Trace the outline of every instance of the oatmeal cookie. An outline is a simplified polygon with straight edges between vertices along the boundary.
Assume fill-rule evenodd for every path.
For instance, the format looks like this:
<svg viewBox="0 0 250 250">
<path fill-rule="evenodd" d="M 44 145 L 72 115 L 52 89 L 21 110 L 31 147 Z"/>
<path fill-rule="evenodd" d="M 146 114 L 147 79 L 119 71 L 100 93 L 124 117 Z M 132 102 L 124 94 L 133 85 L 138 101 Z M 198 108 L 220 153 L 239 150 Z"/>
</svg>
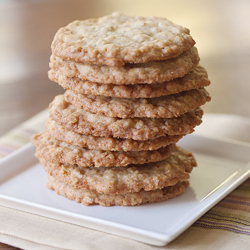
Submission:
<svg viewBox="0 0 250 250">
<path fill-rule="evenodd" d="M 153 61 L 164 60 L 178 56 L 188 49 L 194 46 L 195 42 L 191 36 L 189 30 L 178 25 L 174 24 L 165 18 L 129 16 L 118 13 L 114 13 L 100 18 L 84 20 L 82 21 L 77 20 L 58 30 L 51 45 L 52 53 L 62 58 L 78 61 L 96 64 L 103 64 L 113 66 L 121 66 L 127 63 L 145 63 L 149 61 Z"/>
<path fill-rule="evenodd" d="M 150 140 L 142 141 L 138 141 L 130 139 L 119 139 L 111 137 L 101 137 L 89 135 L 85 135 L 77 133 L 73 131 L 65 129 L 64 127 L 52 120 L 52 119 L 48 118 L 46 122 L 46 131 L 54 138 L 59 141 L 61 141 L 78 146 L 82 147 L 86 147 L 90 149 L 95 149 L 113 151 L 134 151 L 151 150 L 155 150 L 168 145 L 172 143 L 177 143 L 182 137 L 182 135 L 171 135 L 173 136 L 168 135 L 154 139 Z"/>
<path fill-rule="evenodd" d="M 167 82 L 151 84 L 118 85 L 112 84 L 102 84 L 85 80 L 82 80 L 76 77 L 68 77 L 59 73 L 60 72 L 51 69 L 48 73 L 50 80 L 55 81 L 65 89 L 69 89 L 82 94 L 102 95 L 105 96 L 127 98 L 151 98 L 178 93 L 183 91 L 205 87 L 210 85 L 207 73 L 205 69 L 199 65 L 193 69 L 183 77 L 177 78 Z"/>
<path fill-rule="evenodd" d="M 130 118 L 124 119 L 107 117 L 103 115 L 93 114 L 77 108 L 64 100 L 63 95 L 57 95 L 50 105 L 50 118 L 63 126 L 67 129 L 81 134 L 106 137 L 111 136 L 115 138 L 123 138 L 137 140 L 147 140 L 156 138 L 167 135 L 185 135 L 193 132 L 195 126 L 200 125 L 203 112 L 199 107 L 198 109 L 184 114 L 176 118 L 153 118 Z"/>
<path fill-rule="evenodd" d="M 149 162 L 154 162 L 163 160 L 167 158 L 170 154 L 173 149 L 175 144 L 171 144 L 156 150 L 148 151 L 150 150 L 142 151 L 109 151 L 90 149 L 77 146 L 63 142 L 58 141 L 50 136 L 47 132 L 42 132 L 32 136 L 31 141 L 36 147 L 36 155 L 38 158 L 42 158 L 48 161 L 57 162 L 68 164 L 76 164 L 83 167 L 107 167 L 118 166 L 122 167 L 126 166 L 130 164 L 143 164 Z"/>
<path fill-rule="evenodd" d="M 78 108 L 94 114 L 104 115 L 109 117 L 130 118 L 140 117 L 157 118 L 168 118 L 177 117 L 183 114 L 193 110 L 203 105 L 211 99 L 208 92 L 203 88 L 199 89 L 195 89 L 171 95 L 154 98 L 123 98 L 111 97 L 88 95 L 83 95 L 78 93 L 71 90 L 67 90 L 64 95 L 64 99 Z"/>
<path fill-rule="evenodd" d="M 177 147 L 170 156 L 165 160 L 160 162 L 143 164 L 144 165 L 131 165 L 127 167 L 115 167 L 107 168 L 103 167 L 97 168 L 93 167 L 81 168 L 77 165 L 69 165 L 47 161 L 42 158 L 39 158 L 41 164 L 47 173 L 55 178 L 76 188 L 87 189 L 94 190 L 101 193 L 112 194 L 123 194 L 131 192 L 138 192 L 143 189 L 143 190 L 148 191 L 163 188 L 167 186 L 172 186 L 179 182 L 181 182 L 189 179 L 192 169 L 196 166 L 196 162 L 192 154 Z"/>
<path fill-rule="evenodd" d="M 74 188 L 56 179 L 51 176 L 48 176 L 49 181 L 47 185 L 48 188 L 56 191 L 56 193 L 76 202 L 85 205 L 89 205 L 98 204 L 104 206 L 120 205 L 121 206 L 132 206 L 139 205 L 147 203 L 153 203 L 167 200 L 178 196 L 184 193 L 185 189 L 188 185 L 187 181 L 179 183 L 173 186 L 162 188 L 164 189 L 159 189 L 151 191 L 146 191 L 142 190 L 136 193 L 130 193 L 117 195 L 113 194 L 105 194 L 99 193 L 93 190 L 84 189 L 80 189 Z"/>
<path fill-rule="evenodd" d="M 100 83 L 121 85 L 134 84 L 146 84 L 159 83 L 172 80 L 175 78 L 181 77 L 188 73 L 189 71 L 197 65 L 200 59 L 196 48 L 192 46 L 192 48 L 186 51 L 178 57 L 167 60 L 161 61 L 153 61 L 145 63 L 133 64 L 126 64 L 121 67 L 112 67 L 105 65 L 99 65 L 76 62 L 77 61 L 63 59 L 52 54 L 50 60 L 50 68 L 59 73 L 66 76 L 71 77 L 76 77 L 80 79 Z"/>
</svg>

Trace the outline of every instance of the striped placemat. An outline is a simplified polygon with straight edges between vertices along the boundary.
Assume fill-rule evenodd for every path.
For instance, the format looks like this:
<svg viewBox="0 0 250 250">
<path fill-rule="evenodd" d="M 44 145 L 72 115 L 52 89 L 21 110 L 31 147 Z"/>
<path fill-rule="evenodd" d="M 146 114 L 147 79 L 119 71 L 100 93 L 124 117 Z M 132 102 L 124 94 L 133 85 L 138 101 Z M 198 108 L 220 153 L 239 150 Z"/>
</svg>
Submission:
<svg viewBox="0 0 250 250">
<path fill-rule="evenodd" d="M 192 226 L 205 228 L 210 229 L 220 229 L 227 230 L 232 232 L 241 234 L 250 235 L 250 178 L 242 184 L 221 201 L 209 211 L 196 222 Z"/>
<path fill-rule="evenodd" d="M 48 116 L 48 109 L 45 109 L 45 110 L 39 113 L 30 119 L 23 123 L 18 126 L 1 137 L 0 138 L 0 159 L 16 150 L 22 146 L 29 142 L 31 136 L 36 133 L 42 130 L 44 130 L 45 125 L 45 121 Z"/>
</svg>

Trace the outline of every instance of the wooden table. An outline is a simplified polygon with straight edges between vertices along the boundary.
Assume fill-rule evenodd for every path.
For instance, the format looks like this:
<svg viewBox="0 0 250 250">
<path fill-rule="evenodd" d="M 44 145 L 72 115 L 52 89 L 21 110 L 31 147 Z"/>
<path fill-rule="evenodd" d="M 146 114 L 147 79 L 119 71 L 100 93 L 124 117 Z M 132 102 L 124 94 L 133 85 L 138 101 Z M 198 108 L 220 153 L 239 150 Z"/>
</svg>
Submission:
<svg viewBox="0 0 250 250">
<path fill-rule="evenodd" d="M 208 88 L 213 100 L 204 107 L 205 112 L 224 113 L 235 114 L 250 117 L 250 102 L 249 98 L 250 88 L 249 80 L 250 76 L 250 18 L 249 14 L 250 2 L 242 0 L 213 1 L 209 0 L 178 0 L 174 1 L 162 0 L 149 1 L 145 0 L 133 0 L 132 3 L 126 0 L 115 1 L 111 0 L 76 0 L 30 1 L 26 0 L 18 1 L 0 1 L 0 136 L 38 112 L 46 108 L 55 95 L 62 93 L 63 89 L 47 78 L 48 64 L 51 52 L 50 47 L 55 32 L 61 27 L 74 20 L 101 16 L 118 10 L 126 14 L 149 16 L 148 15 L 167 17 L 174 22 L 189 28 L 197 44 L 201 59 L 201 63 L 208 71 L 212 85 Z M 16 249 L 0 243 L 0 249 Z"/>
</svg>

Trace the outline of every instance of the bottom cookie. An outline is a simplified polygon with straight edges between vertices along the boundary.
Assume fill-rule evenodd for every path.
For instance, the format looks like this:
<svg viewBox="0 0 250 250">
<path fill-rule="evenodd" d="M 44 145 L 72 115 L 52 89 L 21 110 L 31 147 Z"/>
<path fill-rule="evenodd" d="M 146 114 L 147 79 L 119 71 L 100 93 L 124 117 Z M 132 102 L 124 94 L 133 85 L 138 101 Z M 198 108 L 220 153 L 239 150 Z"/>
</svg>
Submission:
<svg viewBox="0 0 250 250">
<path fill-rule="evenodd" d="M 188 181 L 180 182 L 173 186 L 166 187 L 162 189 L 159 189 L 151 191 L 146 191 L 142 190 L 138 192 L 134 193 L 121 194 L 117 195 L 113 194 L 105 194 L 97 192 L 92 190 L 84 189 L 80 189 L 74 188 L 56 179 L 51 176 L 48 176 L 49 180 L 47 187 L 54 190 L 59 194 L 69 199 L 81 204 L 86 205 L 98 204 L 104 206 L 110 206 L 114 205 L 125 206 L 133 206 L 148 203 L 153 203 L 167 200 L 178 196 L 184 193 L 185 189 L 189 184 Z"/>
</svg>

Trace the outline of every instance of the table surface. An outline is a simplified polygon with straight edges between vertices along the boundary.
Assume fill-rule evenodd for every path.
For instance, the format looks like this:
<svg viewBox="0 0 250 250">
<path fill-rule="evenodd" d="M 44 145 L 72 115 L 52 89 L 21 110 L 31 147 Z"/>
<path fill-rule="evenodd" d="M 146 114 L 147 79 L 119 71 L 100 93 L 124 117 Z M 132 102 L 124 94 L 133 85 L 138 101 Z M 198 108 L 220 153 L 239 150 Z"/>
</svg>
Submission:
<svg viewBox="0 0 250 250">
<path fill-rule="evenodd" d="M 62 88 L 48 79 L 47 75 L 49 58 L 51 53 L 50 46 L 55 32 L 61 27 L 76 19 L 83 19 L 102 16 L 117 10 L 126 14 L 147 16 L 151 15 L 166 17 L 176 23 L 189 28 L 195 40 L 201 59 L 201 65 L 207 69 L 212 84 L 207 89 L 212 97 L 212 101 L 204 106 L 204 112 L 236 114 L 243 116 L 250 117 L 249 99 L 250 87 L 249 81 L 250 77 L 250 18 L 249 14 L 250 6 L 250 1 L 244 0 L 219 0 L 215 1 L 207 0 L 177 0 L 173 1 L 167 0 L 133 0 L 133 9 L 127 0 L 114 1 L 110 0 L 103 1 L 77 0 L 30 1 L 26 0 L 20 1 L 8 0 L 10 1 L 0 1 L 0 119 L 0 136 L 37 113 L 47 107 L 56 95 L 64 92 Z M 0 250 L 16 248 L 0 243 Z"/>
</svg>

